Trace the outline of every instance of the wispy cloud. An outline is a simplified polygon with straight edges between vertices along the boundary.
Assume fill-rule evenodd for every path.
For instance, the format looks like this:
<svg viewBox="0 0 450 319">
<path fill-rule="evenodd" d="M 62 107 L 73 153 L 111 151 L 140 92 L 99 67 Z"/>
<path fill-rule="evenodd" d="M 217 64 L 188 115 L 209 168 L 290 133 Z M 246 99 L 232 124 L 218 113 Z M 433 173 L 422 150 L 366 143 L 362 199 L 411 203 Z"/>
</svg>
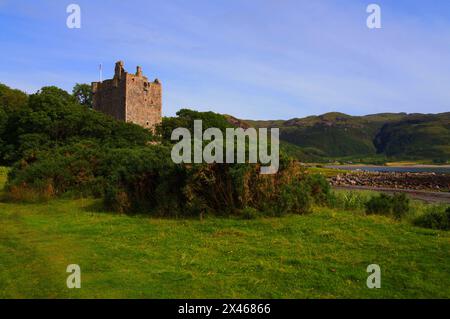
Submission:
<svg viewBox="0 0 450 319">
<path fill-rule="evenodd" d="M 8 74 L 14 74 L 14 83 L 19 87 L 36 87 L 58 80 L 60 85 L 69 90 L 74 82 L 89 82 L 97 79 L 96 66 L 100 61 L 105 64 L 106 77 L 112 75 L 114 60 L 123 59 L 131 72 L 136 64 L 143 65 L 145 74 L 162 79 L 164 87 L 164 114 L 172 114 L 182 106 L 233 114 L 245 118 L 289 118 L 334 111 L 356 114 L 380 112 L 441 112 L 450 110 L 450 44 L 450 20 L 442 12 L 442 8 L 450 9 L 448 1 L 435 0 L 441 11 L 434 10 L 427 1 L 378 1 L 382 6 L 383 29 L 373 31 L 365 27 L 367 1 L 359 0 L 345 3 L 331 0 L 313 1 L 234 1 L 221 2 L 209 1 L 132 1 L 84 1 L 78 1 L 82 9 L 82 30 L 65 29 L 65 8 L 50 1 L 23 2 L 19 1 L 0 7 L 0 14 L 9 17 L 0 24 L 13 34 L 0 35 L 0 43 L 11 50 L 0 53 L 1 81 L 8 83 Z"/>
</svg>

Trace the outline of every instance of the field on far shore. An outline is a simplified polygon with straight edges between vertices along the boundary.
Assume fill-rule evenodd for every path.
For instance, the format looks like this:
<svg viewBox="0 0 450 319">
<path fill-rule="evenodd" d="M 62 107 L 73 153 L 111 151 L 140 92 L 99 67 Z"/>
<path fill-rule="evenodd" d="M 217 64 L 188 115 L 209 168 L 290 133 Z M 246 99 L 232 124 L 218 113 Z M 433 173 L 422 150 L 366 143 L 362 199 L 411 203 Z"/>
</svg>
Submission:
<svg viewBox="0 0 450 319">
<path fill-rule="evenodd" d="M 422 229 L 381 216 L 365 216 L 359 212 L 346 212 L 317 207 L 311 215 L 249 220 L 207 218 L 203 220 L 185 220 L 157 219 L 144 216 L 128 216 L 103 212 L 99 201 L 92 199 L 54 200 L 47 203 L 31 204 L 0 202 L 0 298 L 344 298 L 450 298 L 450 234 L 446 232 Z M 374 263 L 380 265 L 382 272 L 382 289 L 368 289 L 366 285 L 366 266 Z M 81 289 L 67 289 L 66 284 L 66 266 L 77 263 L 81 268 Z"/>
</svg>

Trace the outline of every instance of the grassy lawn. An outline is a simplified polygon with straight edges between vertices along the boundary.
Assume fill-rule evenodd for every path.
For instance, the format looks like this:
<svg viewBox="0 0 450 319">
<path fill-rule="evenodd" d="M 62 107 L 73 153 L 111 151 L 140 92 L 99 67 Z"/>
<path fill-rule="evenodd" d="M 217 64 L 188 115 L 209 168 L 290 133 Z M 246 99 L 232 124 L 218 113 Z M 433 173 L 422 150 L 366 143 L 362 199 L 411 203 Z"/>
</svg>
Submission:
<svg viewBox="0 0 450 319">
<path fill-rule="evenodd" d="M 133 217 L 102 212 L 98 201 L 92 199 L 58 200 L 40 204 L 0 203 L 0 298 L 94 298 L 98 297 L 153 298 L 338 298 L 407 298 L 450 298 L 450 233 L 418 228 L 380 216 L 367 217 L 360 214 L 319 208 L 311 215 L 245 220 L 210 218 L 203 220 L 179 220 L 157 219 L 140 216 Z M 366 267 L 373 263 L 381 265 L 382 274 L 382 289 L 368 289 L 366 285 Z M 67 289 L 66 284 L 66 266 L 73 263 L 81 265 L 82 289 Z"/>
</svg>

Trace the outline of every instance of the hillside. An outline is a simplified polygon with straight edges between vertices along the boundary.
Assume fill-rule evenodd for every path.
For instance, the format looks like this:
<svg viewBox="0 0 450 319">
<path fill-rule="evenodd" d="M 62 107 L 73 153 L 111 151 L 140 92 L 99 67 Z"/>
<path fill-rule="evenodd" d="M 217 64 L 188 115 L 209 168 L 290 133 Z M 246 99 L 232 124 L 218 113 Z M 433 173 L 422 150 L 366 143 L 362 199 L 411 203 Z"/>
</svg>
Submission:
<svg viewBox="0 0 450 319">
<path fill-rule="evenodd" d="M 447 162 L 450 158 L 450 113 L 430 114 L 385 113 L 362 116 L 351 116 L 346 114 L 334 112 L 316 116 L 286 120 L 270 120 L 266 121 L 244 120 L 237 119 L 231 116 L 227 116 L 230 123 L 243 127 L 280 127 L 280 137 L 282 141 L 301 148 L 296 152 L 302 152 L 306 158 L 336 159 L 341 158 L 380 158 L 389 157 L 397 159 L 421 159 L 432 160 L 436 162 Z"/>
<path fill-rule="evenodd" d="M 415 114 L 398 121 L 384 125 L 376 136 L 374 143 L 379 153 L 383 153 L 389 156 L 398 156 L 415 158 L 425 155 L 440 162 L 444 162 L 448 161 L 450 152 L 450 112 L 436 115 L 423 115 Z"/>
</svg>

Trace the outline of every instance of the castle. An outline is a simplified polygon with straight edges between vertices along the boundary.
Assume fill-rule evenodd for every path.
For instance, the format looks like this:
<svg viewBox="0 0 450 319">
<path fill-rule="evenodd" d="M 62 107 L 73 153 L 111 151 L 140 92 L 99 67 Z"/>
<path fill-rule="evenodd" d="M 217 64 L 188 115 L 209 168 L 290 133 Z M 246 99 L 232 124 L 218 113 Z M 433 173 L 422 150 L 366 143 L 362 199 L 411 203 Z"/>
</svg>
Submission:
<svg viewBox="0 0 450 319">
<path fill-rule="evenodd" d="M 115 73 L 113 79 L 92 83 L 93 101 L 93 108 L 96 110 L 112 116 L 118 120 L 134 123 L 146 128 L 152 129 L 161 122 L 162 98 L 162 91 L 161 84 L 157 78 L 152 83 L 143 75 L 141 67 L 138 66 L 135 74 L 130 74 L 124 70 L 124 66 L 122 61 L 117 61 L 115 67 Z"/>
</svg>

